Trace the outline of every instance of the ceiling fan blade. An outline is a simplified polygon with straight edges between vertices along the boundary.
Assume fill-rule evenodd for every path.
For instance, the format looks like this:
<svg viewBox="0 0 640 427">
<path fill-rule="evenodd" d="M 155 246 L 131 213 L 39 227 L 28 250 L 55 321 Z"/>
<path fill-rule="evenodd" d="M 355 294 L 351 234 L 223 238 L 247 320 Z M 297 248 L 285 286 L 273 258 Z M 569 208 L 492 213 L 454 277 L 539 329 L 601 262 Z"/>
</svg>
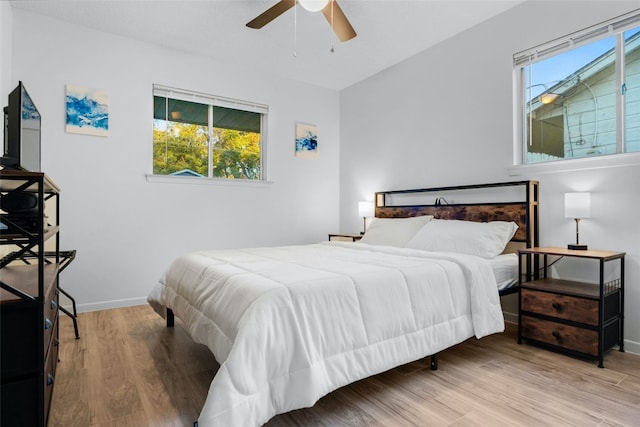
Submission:
<svg viewBox="0 0 640 427">
<path fill-rule="evenodd" d="M 333 29 L 339 39 L 343 42 L 354 38 L 357 34 L 342 10 L 336 0 L 330 0 L 328 4 L 321 11 Z"/>
<path fill-rule="evenodd" d="M 296 0 L 281 0 L 270 8 L 246 24 L 247 27 L 257 29 L 261 28 L 285 12 L 296 5 Z"/>
</svg>

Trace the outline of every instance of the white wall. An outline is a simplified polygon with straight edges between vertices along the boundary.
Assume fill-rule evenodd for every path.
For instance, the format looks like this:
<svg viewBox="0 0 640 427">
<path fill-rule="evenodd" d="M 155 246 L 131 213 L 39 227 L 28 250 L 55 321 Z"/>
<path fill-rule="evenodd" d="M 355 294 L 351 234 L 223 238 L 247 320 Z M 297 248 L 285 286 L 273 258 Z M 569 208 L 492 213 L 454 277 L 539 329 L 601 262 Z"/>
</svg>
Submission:
<svg viewBox="0 0 640 427">
<path fill-rule="evenodd" d="M 581 238 L 593 248 L 626 251 L 626 321 L 625 336 L 629 350 L 640 353 L 640 312 L 634 308 L 640 306 L 640 234 L 637 219 L 640 208 L 640 165 L 573 171 L 538 172 L 520 171 L 518 176 L 512 176 L 513 150 L 512 57 L 514 53 L 628 12 L 638 7 L 638 2 L 592 1 L 529 1 L 373 77 L 341 92 L 341 227 L 343 231 L 357 230 L 361 227 L 357 212 L 357 200 L 372 199 L 374 191 L 527 179 L 538 179 L 541 184 L 541 241 L 543 245 L 564 246 L 574 239 L 575 223 L 563 217 L 563 192 L 578 190 L 592 190 L 592 218 L 581 222 Z"/>
<path fill-rule="evenodd" d="M 12 8 L 8 2 L 0 2 L 0 94 L 4 94 L 0 101 L 0 107 L 4 107 L 6 104 L 6 96 L 9 92 L 11 87 L 11 57 L 12 51 L 11 47 L 12 39 Z M 2 126 L 0 133 L 4 136 L 4 126 Z"/>
<path fill-rule="evenodd" d="M 327 239 L 327 234 L 339 228 L 339 96 L 337 92 L 277 78 L 151 45 L 91 30 L 20 10 L 13 10 L 13 85 L 22 79 L 43 117 L 42 158 L 43 169 L 61 188 L 61 240 L 63 249 L 77 249 L 77 259 L 61 275 L 62 286 L 76 297 L 81 311 L 142 303 L 170 261 L 178 254 L 191 250 L 308 243 Z M 269 104 L 267 170 L 271 186 L 250 187 L 148 183 L 144 175 L 151 172 L 152 141 L 152 83 Z M 105 138 L 64 133 L 65 83 L 107 90 L 110 99 L 109 136 Z M 319 160 L 306 160 L 294 158 L 294 129 L 296 120 L 319 125 Z M 8 88 L 0 95 L 6 99 Z"/>
</svg>

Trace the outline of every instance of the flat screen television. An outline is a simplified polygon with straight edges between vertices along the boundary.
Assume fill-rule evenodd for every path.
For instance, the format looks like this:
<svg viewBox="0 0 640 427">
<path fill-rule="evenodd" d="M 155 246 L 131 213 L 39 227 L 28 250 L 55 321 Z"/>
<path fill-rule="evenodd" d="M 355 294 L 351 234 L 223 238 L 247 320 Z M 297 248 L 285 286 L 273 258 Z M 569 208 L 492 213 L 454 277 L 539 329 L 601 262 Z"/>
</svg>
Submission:
<svg viewBox="0 0 640 427">
<path fill-rule="evenodd" d="M 41 172 L 41 116 L 32 99 L 29 95 L 21 80 L 18 85 L 8 96 L 8 104 L 4 109 L 5 118 L 4 141 L 4 149 L 1 163 L 6 168 L 21 169 L 34 172 Z"/>
</svg>

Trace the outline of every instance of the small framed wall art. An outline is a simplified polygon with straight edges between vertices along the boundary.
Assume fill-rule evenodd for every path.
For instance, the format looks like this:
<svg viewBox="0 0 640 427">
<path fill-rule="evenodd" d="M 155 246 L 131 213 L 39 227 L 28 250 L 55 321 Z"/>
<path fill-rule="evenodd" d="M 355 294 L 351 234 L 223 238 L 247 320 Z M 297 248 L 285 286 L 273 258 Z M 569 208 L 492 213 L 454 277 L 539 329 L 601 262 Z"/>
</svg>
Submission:
<svg viewBox="0 0 640 427">
<path fill-rule="evenodd" d="M 66 120 L 65 131 L 69 133 L 99 136 L 108 136 L 109 100 L 107 91 L 71 85 L 66 85 Z"/>
<path fill-rule="evenodd" d="M 310 124 L 297 122 L 295 130 L 295 157 L 310 159 L 318 159 L 318 127 Z"/>
</svg>

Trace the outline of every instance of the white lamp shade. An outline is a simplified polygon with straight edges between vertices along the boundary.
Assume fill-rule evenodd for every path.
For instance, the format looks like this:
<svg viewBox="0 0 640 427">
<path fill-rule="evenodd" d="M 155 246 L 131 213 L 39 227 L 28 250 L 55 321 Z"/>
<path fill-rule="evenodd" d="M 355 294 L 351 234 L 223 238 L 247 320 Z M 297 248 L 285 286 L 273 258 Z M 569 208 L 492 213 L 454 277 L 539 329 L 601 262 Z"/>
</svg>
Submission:
<svg viewBox="0 0 640 427">
<path fill-rule="evenodd" d="M 575 193 L 565 193 L 565 218 L 590 218 L 591 197 L 591 193 L 587 192 L 579 192 Z"/>
<path fill-rule="evenodd" d="M 312 12 L 316 12 L 320 11 L 328 4 L 329 0 L 298 0 L 298 1 L 303 8 L 308 11 Z"/>
<path fill-rule="evenodd" d="M 359 216 L 362 217 L 373 217 L 374 215 L 374 203 L 371 201 L 360 201 L 358 204 L 358 208 Z"/>
</svg>

